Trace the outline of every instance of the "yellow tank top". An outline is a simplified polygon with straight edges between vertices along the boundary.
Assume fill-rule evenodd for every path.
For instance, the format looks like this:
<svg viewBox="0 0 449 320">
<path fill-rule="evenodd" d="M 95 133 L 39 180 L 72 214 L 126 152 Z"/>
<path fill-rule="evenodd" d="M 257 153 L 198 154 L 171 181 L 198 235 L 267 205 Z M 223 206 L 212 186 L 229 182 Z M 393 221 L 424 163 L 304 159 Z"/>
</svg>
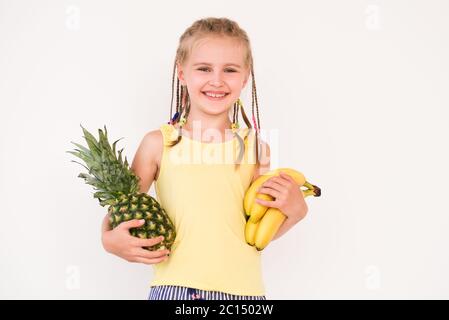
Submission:
<svg viewBox="0 0 449 320">
<path fill-rule="evenodd" d="M 237 132 L 245 144 L 245 152 L 239 168 L 235 171 L 234 163 L 238 158 L 240 146 L 237 138 L 220 143 L 206 143 L 183 136 L 180 142 L 172 147 L 167 145 L 178 137 L 178 129 L 168 123 L 160 127 L 164 140 L 164 145 L 158 179 L 155 183 L 156 197 L 174 224 L 177 234 L 167 261 L 153 265 L 154 277 L 150 285 L 180 285 L 205 290 L 219 291 L 237 295 L 265 295 L 261 266 L 261 252 L 246 243 L 244 233 L 246 221 L 243 206 L 244 195 L 251 182 L 256 167 L 253 148 L 255 141 L 253 130 L 242 128 Z"/>
</svg>

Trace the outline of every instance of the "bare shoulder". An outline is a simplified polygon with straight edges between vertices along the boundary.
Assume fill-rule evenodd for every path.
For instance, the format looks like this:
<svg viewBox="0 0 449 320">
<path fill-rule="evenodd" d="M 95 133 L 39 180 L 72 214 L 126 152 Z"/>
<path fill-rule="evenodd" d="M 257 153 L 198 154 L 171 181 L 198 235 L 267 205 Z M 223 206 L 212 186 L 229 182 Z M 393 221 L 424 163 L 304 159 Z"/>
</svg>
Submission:
<svg viewBox="0 0 449 320">
<path fill-rule="evenodd" d="M 148 192 L 154 180 L 157 180 L 159 172 L 160 163 L 163 149 L 163 137 L 161 131 L 158 129 L 146 133 L 141 140 L 141 141 L 132 162 L 131 168 L 136 175 L 140 177 L 140 192 Z"/>
<path fill-rule="evenodd" d="M 253 183 L 259 176 L 264 174 L 270 170 L 270 147 L 268 143 L 262 140 L 259 142 L 261 143 L 260 158 L 260 162 L 256 167 L 251 183 Z"/>
<path fill-rule="evenodd" d="M 156 161 L 156 164 L 159 166 L 162 154 L 163 148 L 163 136 L 161 130 L 157 129 L 156 130 L 150 131 L 146 134 L 145 134 L 144 138 L 148 147 L 149 151 L 153 156 Z"/>
</svg>

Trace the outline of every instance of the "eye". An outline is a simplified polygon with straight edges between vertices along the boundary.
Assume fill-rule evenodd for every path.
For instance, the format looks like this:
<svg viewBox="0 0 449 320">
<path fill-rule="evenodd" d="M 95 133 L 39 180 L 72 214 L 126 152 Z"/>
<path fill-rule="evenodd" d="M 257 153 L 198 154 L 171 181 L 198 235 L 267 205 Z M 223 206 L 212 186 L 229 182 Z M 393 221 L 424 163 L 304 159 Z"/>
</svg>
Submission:
<svg viewBox="0 0 449 320">
<path fill-rule="evenodd" d="M 197 69 L 197 70 L 202 71 L 206 71 L 210 69 L 206 67 L 202 67 Z M 232 69 L 226 69 L 227 72 L 236 72 L 236 70 Z"/>
</svg>

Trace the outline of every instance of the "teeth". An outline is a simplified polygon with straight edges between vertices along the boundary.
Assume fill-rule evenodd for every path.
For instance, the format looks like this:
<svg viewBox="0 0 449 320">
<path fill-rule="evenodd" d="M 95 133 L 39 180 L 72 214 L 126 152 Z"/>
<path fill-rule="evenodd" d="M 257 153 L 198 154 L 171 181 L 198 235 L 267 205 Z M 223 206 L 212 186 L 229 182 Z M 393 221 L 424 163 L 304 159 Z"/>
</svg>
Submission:
<svg viewBox="0 0 449 320">
<path fill-rule="evenodd" d="M 226 95 L 224 94 L 215 94 L 207 92 L 204 93 L 207 95 L 213 97 L 223 97 Z"/>
</svg>

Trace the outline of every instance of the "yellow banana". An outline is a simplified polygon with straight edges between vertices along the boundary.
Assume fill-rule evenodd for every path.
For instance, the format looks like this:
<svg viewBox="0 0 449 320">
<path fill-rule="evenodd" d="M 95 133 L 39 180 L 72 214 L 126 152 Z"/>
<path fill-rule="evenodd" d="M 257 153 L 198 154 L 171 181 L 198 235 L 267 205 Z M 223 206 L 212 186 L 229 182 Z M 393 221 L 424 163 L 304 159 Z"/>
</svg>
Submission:
<svg viewBox="0 0 449 320">
<path fill-rule="evenodd" d="M 247 216 L 251 216 L 251 209 L 254 203 L 255 198 L 257 193 L 257 191 L 264 182 L 270 178 L 270 176 L 265 175 L 261 175 L 252 183 L 246 192 L 244 198 L 244 209 Z"/>
<path fill-rule="evenodd" d="M 279 209 L 270 207 L 266 212 L 262 219 L 258 222 L 259 225 L 256 231 L 255 240 L 255 246 L 258 251 L 260 251 L 264 249 L 272 239 L 275 235 L 280 227 L 283 223 L 286 217 Z M 250 221 L 247 222 L 251 223 Z"/>
<path fill-rule="evenodd" d="M 262 218 L 257 224 L 258 225 L 255 236 L 254 242 L 255 248 L 259 251 L 263 250 L 272 240 L 287 217 L 277 208 L 269 208 L 266 212 Z M 304 198 L 311 195 L 315 195 L 312 189 L 303 191 Z M 247 224 L 253 224 L 249 219 Z"/>
<path fill-rule="evenodd" d="M 250 215 L 249 219 L 253 222 L 257 222 L 261 219 L 258 217 L 262 217 L 265 213 L 267 211 L 267 207 L 261 204 L 254 201 L 250 211 Z M 273 197 L 267 194 L 261 193 L 256 193 L 256 198 L 267 201 L 273 201 L 274 199 Z"/>
<path fill-rule="evenodd" d="M 255 199 L 257 194 L 257 191 L 263 183 L 273 176 L 272 171 L 269 172 L 259 176 L 250 186 L 246 192 L 244 198 L 244 209 L 247 216 L 251 216 L 252 207 L 255 205 L 260 205 L 257 203 L 255 203 Z M 257 197 L 265 200 L 272 200 L 272 198 L 268 195 L 271 199 L 265 199 L 261 197 Z"/>
<path fill-rule="evenodd" d="M 306 182 L 309 186 L 313 186 L 307 182 L 303 174 L 300 172 L 290 168 L 279 168 L 268 172 L 258 177 L 251 185 L 247 191 L 244 198 L 244 207 L 246 214 L 250 216 L 250 221 L 254 223 L 258 222 L 264 215 L 268 208 L 254 201 L 256 197 L 261 199 L 270 201 L 274 199 L 269 195 L 257 193 L 257 191 L 265 181 L 269 179 L 274 176 L 279 176 L 279 172 L 281 171 L 292 177 L 299 186 L 303 186 Z"/>
<path fill-rule="evenodd" d="M 255 237 L 256 233 L 259 223 L 253 223 L 249 221 L 248 220 L 245 226 L 245 237 L 246 241 L 249 245 L 254 246 L 255 242 Z"/>
</svg>

